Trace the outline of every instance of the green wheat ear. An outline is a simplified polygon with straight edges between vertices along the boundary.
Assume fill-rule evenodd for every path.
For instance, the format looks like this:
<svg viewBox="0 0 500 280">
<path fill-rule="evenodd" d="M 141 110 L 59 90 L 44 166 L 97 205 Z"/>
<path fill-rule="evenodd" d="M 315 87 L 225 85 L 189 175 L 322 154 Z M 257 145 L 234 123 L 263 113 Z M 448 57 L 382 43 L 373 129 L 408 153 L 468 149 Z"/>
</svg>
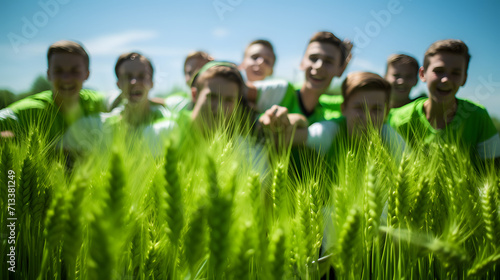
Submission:
<svg viewBox="0 0 500 280">
<path fill-rule="evenodd" d="M 225 268 L 226 260 L 230 245 L 229 240 L 229 232 L 232 222 L 232 215 L 233 197 L 231 192 L 225 191 L 222 190 L 217 180 L 217 173 L 214 162 L 211 158 L 209 158 L 207 168 L 209 180 L 209 195 L 210 203 L 208 224 L 210 229 L 210 240 L 209 244 L 210 254 L 211 274 L 217 278 L 220 278 Z"/>
<path fill-rule="evenodd" d="M 181 232 L 184 225 L 183 208 L 183 201 L 182 190 L 177 169 L 179 160 L 176 151 L 176 147 L 169 145 L 167 149 L 165 160 L 165 167 L 164 165 L 166 183 L 165 187 L 166 193 L 166 202 L 167 206 L 166 217 L 168 229 L 168 235 L 172 244 L 176 245 L 180 238 Z"/>
<path fill-rule="evenodd" d="M 425 222 L 424 220 L 427 209 L 428 202 L 427 202 L 429 194 L 429 182 L 425 179 L 421 184 L 421 185 L 418 189 L 412 202 L 413 206 L 410 212 L 411 220 L 414 226 L 418 229 L 423 226 Z"/>
<path fill-rule="evenodd" d="M 270 277 L 273 279 L 282 279 L 285 275 L 286 259 L 286 245 L 285 243 L 286 239 L 282 229 L 278 229 L 274 232 L 270 246 L 270 254 L 269 258 L 270 266 Z"/>
<path fill-rule="evenodd" d="M 276 168 L 274 172 L 272 187 L 273 214 L 275 218 L 279 217 L 280 212 L 281 212 L 285 205 L 284 204 L 286 196 L 286 185 L 287 181 L 286 178 L 285 167 L 283 163 L 279 163 Z"/>
<path fill-rule="evenodd" d="M 340 272 L 345 273 L 349 270 L 353 261 L 353 257 L 356 252 L 360 247 L 355 245 L 360 241 L 359 236 L 361 225 L 361 217 L 358 208 L 352 208 L 349 213 L 342 228 L 339 236 L 338 245 L 338 254 L 339 268 Z"/>
<path fill-rule="evenodd" d="M 234 262 L 233 271 L 233 279 L 251 279 L 251 271 L 253 270 L 255 254 L 256 254 L 255 249 L 254 235 L 251 223 L 247 223 L 243 230 L 243 237 L 241 241 L 241 248 Z"/>
<path fill-rule="evenodd" d="M 381 209 L 382 207 L 380 204 L 381 200 L 381 196 L 377 187 L 375 183 L 375 165 L 373 161 L 368 165 L 366 177 L 366 195 L 367 217 L 367 240 L 370 240 L 378 234 L 378 230 L 380 222 Z"/>
<path fill-rule="evenodd" d="M 407 196 L 409 185 L 407 173 L 408 172 L 407 167 L 409 163 L 409 157 L 403 158 L 398 170 L 395 183 L 392 187 L 391 192 L 389 195 L 388 210 L 388 214 L 390 221 L 390 225 L 395 228 L 402 225 L 400 224 L 403 222 L 403 218 L 407 215 L 408 208 L 408 204 L 405 198 Z"/>
<path fill-rule="evenodd" d="M 206 210 L 204 206 L 200 206 L 193 212 L 191 216 L 191 220 L 189 221 L 187 233 L 185 234 L 184 241 L 184 250 L 185 256 L 192 274 L 196 272 L 201 261 L 205 257 L 206 253 Z"/>
<path fill-rule="evenodd" d="M 111 239 L 102 222 L 96 217 L 90 226 L 91 231 L 90 234 L 90 239 L 88 251 L 87 271 L 88 279 L 112 279 L 112 271 L 115 264 L 113 255 L 111 251 Z"/>
<path fill-rule="evenodd" d="M 114 221 L 116 221 L 117 225 L 122 225 L 125 220 L 125 214 L 128 214 L 125 210 L 125 195 L 126 175 L 124 169 L 123 161 L 119 153 L 115 151 L 112 153 L 111 157 L 109 170 L 110 174 L 109 181 L 109 198 L 107 202 L 107 214 L 105 211 L 104 215 L 108 214 L 112 216 Z"/>
<path fill-rule="evenodd" d="M 55 249 L 59 246 L 64 237 L 66 222 L 68 218 L 67 208 L 67 204 L 66 195 L 62 193 L 58 193 L 53 200 L 46 217 L 44 231 L 43 235 L 45 240 L 45 245 L 41 269 L 38 278 L 41 279 L 45 278 L 47 271 L 52 260 Z"/>
<path fill-rule="evenodd" d="M 147 253 L 145 268 L 145 275 L 146 279 L 165 279 L 166 275 L 164 271 L 164 266 L 162 269 L 161 261 L 162 257 L 161 252 L 162 246 L 161 242 L 157 242 L 151 244 Z"/>
<path fill-rule="evenodd" d="M 471 268 L 467 271 L 467 276 L 472 278 L 473 277 L 477 278 L 478 279 L 488 279 L 487 277 L 481 278 L 480 277 L 489 272 L 493 272 L 494 269 L 498 270 L 499 269 L 500 261 L 500 253 L 496 253 L 496 254 L 490 256 L 479 262 L 478 262 Z M 497 279 L 499 278 L 494 278 Z"/>
<path fill-rule="evenodd" d="M 34 193 L 38 191 L 38 173 L 35 164 L 35 162 L 31 156 L 27 156 L 24 160 L 23 165 L 21 171 L 18 190 L 18 200 L 20 204 L 19 210 L 20 214 L 22 220 L 26 219 L 29 213 L 30 207 L 32 203 L 32 198 L 34 195 Z"/>
<path fill-rule="evenodd" d="M 85 179 L 81 178 L 77 178 L 73 184 L 68 194 L 68 205 L 70 205 L 68 212 L 68 219 L 65 227 L 64 242 L 62 253 L 66 260 L 67 270 L 68 273 L 74 273 L 75 271 L 76 260 L 81 248 L 83 239 L 82 214 L 82 205 L 85 192 L 89 187 Z M 74 280 L 74 276 L 69 278 Z"/>
<path fill-rule="evenodd" d="M 498 189 L 495 184 L 486 183 L 481 194 L 481 201 L 483 218 L 486 231 L 486 236 L 492 246 L 494 250 L 500 249 L 500 220 L 499 209 L 500 205 L 497 200 L 498 194 Z"/>
<path fill-rule="evenodd" d="M 299 213 L 298 213 L 300 224 L 300 233 L 301 237 L 300 248 L 302 248 L 301 252 L 302 258 L 303 256 L 302 262 L 309 263 L 313 260 L 315 252 L 315 233 L 313 219 L 314 219 L 312 211 L 310 205 L 309 197 L 305 189 L 299 192 L 299 197 L 298 205 Z"/>
</svg>

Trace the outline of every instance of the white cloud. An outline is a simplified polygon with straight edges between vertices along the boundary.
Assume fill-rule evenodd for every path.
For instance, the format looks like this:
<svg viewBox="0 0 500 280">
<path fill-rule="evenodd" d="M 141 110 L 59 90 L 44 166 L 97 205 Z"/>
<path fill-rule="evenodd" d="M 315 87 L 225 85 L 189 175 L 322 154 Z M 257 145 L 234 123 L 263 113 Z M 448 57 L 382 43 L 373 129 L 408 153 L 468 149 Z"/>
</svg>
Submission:
<svg viewBox="0 0 500 280">
<path fill-rule="evenodd" d="M 228 36 L 229 34 L 229 30 L 227 28 L 221 27 L 219 27 L 212 30 L 212 35 L 217 38 L 223 38 Z"/>
<path fill-rule="evenodd" d="M 148 30 L 131 30 L 129 31 L 108 35 L 104 35 L 88 40 L 86 40 L 85 44 L 90 54 L 95 55 L 107 55 L 111 54 L 114 55 L 118 52 L 130 51 L 130 44 L 135 43 L 146 41 L 158 37 L 158 33 L 156 31 Z"/>
</svg>

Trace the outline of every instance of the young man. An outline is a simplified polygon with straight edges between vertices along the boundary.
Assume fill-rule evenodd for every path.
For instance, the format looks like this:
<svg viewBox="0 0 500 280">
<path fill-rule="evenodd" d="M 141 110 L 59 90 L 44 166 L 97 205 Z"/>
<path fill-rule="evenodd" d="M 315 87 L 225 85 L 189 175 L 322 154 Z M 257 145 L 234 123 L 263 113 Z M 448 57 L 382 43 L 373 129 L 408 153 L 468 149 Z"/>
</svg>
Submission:
<svg viewBox="0 0 500 280">
<path fill-rule="evenodd" d="M 272 44 L 267 40 L 259 39 L 251 42 L 246 48 L 244 54 L 243 62 L 239 65 L 239 69 L 243 71 L 246 75 L 248 81 L 253 82 L 263 80 L 273 74 L 273 68 L 275 64 L 276 58 Z"/>
<path fill-rule="evenodd" d="M 99 116 L 84 118 L 75 124 L 65 136 L 66 143 L 72 150 L 76 150 L 80 152 L 90 150 L 99 143 L 108 145 L 112 139 L 120 136 L 115 135 L 116 129 L 122 127 L 126 127 L 127 139 L 137 140 L 139 138 L 144 138 L 148 143 L 150 148 L 158 155 L 162 153 L 160 137 L 169 133 L 172 129 L 174 125 L 174 117 L 165 107 L 149 100 L 148 95 L 153 86 L 153 77 L 154 71 L 153 66 L 150 60 L 141 54 L 136 52 L 130 52 L 120 55 L 115 65 L 115 73 L 117 77 L 117 85 L 120 90 L 123 100 L 122 104 L 109 113 L 104 113 Z M 92 135 L 84 131 L 93 131 Z M 135 134 L 138 138 L 133 138 Z"/>
<path fill-rule="evenodd" d="M 149 93 L 153 86 L 153 67 L 149 59 L 142 55 L 136 52 L 131 52 L 120 55 L 115 66 L 115 72 L 118 79 L 117 85 L 126 101 L 120 111 L 120 118 L 132 126 L 138 126 L 146 124 L 150 124 L 160 119 L 170 116 L 170 113 L 161 105 L 151 102 L 148 98 Z"/>
<path fill-rule="evenodd" d="M 419 76 L 422 81 L 427 83 L 430 98 L 424 99 L 419 99 L 414 102 L 393 111 L 390 116 L 390 124 L 414 147 L 437 141 L 444 141 L 458 146 L 467 150 L 474 159 L 477 155 L 482 159 L 498 159 L 500 155 L 500 138 L 485 108 L 466 100 L 457 98 L 456 95 L 458 91 L 466 82 L 470 56 L 468 48 L 465 43 L 459 40 L 448 39 L 435 42 L 427 49 L 424 59 L 424 64 L 419 70 Z"/>
<path fill-rule="evenodd" d="M 227 136 L 236 141 L 232 152 L 238 152 L 244 160 L 250 164 L 251 168 L 259 172 L 263 178 L 268 174 L 268 167 L 266 149 L 259 144 L 255 142 L 252 136 L 253 132 L 253 125 L 255 118 L 251 109 L 247 104 L 245 94 L 246 90 L 246 85 L 239 70 L 235 64 L 227 62 L 212 61 L 203 66 L 193 79 L 192 90 L 192 95 L 194 106 L 189 121 L 197 128 L 194 132 L 192 129 L 184 130 L 187 134 L 183 138 L 183 145 L 188 145 L 193 149 L 199 146 L 198 142 L 201 138 L 197 132 L 201 132 L 201 135 L 210 137 L 217 132 L 223 132 L 223 136 Z M 178 121 L 179 127 L 185 127 L 188 123 L 185 118 Z M 225 141 L 222 139 L 214 139 L 214 141 Z"/>
<path fill-rule="evenodd" d="M 86 51 L 80 44 L 70 41 L 58 41 L 49 47 L 47 55 L 48 65 L 47 76 L 52 86 L 52 90 L 42 92 L 21 100 L 0 111 L 0 131 L 11 131 L 16 137 L 22 137 L 29 133 L 30 128 L 38 127 L 39 131 L 45 132 L 49 141 L 53 140 L 64 133 L 68 127 L 81 117 L 105 111 L 104 98 L 94 91 L 82 89 L 82 85 L 89 78 L 89 57 Z"/>
<path fill-rule="evenodd" d="M 319 104 L 319 99 L 321 95 L 325 93 L 334 77 L 340 77 L 344 71 L 350 59 L 350 50 L 353 46 L 349 43 L 343 42 L 333 34 L 329 32 L 318 32 L 314 34 L 310 40 L 303 58 L 301 62 L 300 69 L 305 72 L 305 80 L 302 86 L 299 90 L 295 90 L 291 84 L 285 81 L 276 80 L 268 81 L 258 81 L 249 85 L 248 97 L 250 101 L 255 101 L 255 107 L 258 112 L 264 112 L 273 105 L 278 105 L 287 108 L 289 113 L 300 113 L 307 117 L 310 124 L 319 121 L 325 120 L 328 115 L 328 110 Z"/>
<path fill-rule="evenodd" d="M 203 51 L 196 51 L 188 54 L 185 60 L 183 69 L 186 84 L 190 89 L 194 75 L 207 63 L 214 60 L 209 54 Z M 186 109 L 191 110 L 193 105 L 191 101 L 190 93 L 179 91 L 180 92 L 175 92 L 167 96 L 164 101 L 162 101 L 165 106 L 171 110 L 177 112 Z M 156 98 L 152 100 L 158 101 Z"/>
<path fill-rule="evenodd" d="M 427 96 L 422 95 L 413 100 L 409 96 L 412 88 L 417 84 L 418 78 L 419 66 L 417 60 L 410 56 L 403 54 L 394 54 L 388 57 L 385 78 L 392 86 L 392 90 L 390 104 L 390 108 L 399 108 L 419 98 Z"/>
<path fill-rule="evenodd" d="M 236 114 L 240 117 L 246 113 L 250 113 L 244 94 L 246 87 L 242 77 L 235 64 L 227 62 L 218 62 L 214 61 L 208 63 L 203 66 L 193 79 L 193 83 L 191 88 L 194 106 L 191 117 L 195 124 L 199 125 L 200 128 L 212 130 L 216 126 L 222 124 L 227 124 L 231 120 L 235 121 Z M 244 117 L 243 122 L 249 122 L 252 120 Z"/>
</svg>

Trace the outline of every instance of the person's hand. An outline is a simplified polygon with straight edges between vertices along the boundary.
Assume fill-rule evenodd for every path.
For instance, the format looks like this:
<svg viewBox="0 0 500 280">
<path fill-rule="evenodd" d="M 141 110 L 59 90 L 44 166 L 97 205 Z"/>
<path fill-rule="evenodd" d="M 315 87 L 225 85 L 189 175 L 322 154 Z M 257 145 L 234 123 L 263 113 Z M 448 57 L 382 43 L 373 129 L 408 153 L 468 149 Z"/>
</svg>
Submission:
<svg viewBox="0 0 500 280">
<path fill-rule="evenodd" d="M 0 134 L 0 138 L 5 139 L 11 139 L 15 137 L 14 133 L 11 131 L 5 130 L 7 131 L 1 131 Z"/>
<path fill-rule="evenodd" d="M 343 42 L 346 52 L 346 58 L 344 62 L 341 66 L 339 72 L 336 76 L 339 77 L 343 74 L 350 61 L 352 58 L 352 52 L 353 44 L 349 39 L 345 39 Z"/>
<path fill-rule="evenodd" d="M 259 119 L 259 123 L 263 129 L 267 138 L 273 142 L 277 149 L 280 150 L 284 147 L 288 147 L 290 144 L 290 139 L 292 138 L 292 134 L 294 130 L 294 125 L 290 121 L 288 112 L 287 108 L 276 105 L 273 105 L 272 107 L 264 112 Z"/>
</svg>

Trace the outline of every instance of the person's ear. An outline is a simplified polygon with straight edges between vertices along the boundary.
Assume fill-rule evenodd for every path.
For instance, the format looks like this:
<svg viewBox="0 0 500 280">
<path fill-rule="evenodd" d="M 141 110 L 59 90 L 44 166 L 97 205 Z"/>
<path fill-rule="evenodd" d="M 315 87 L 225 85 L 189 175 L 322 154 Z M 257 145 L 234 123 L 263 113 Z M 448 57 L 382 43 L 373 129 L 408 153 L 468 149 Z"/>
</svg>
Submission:
<svg viewBox="0 0 500 280">
<path fill-rule="evenodd" d="M 191 87 L 192 100 L 194 104 L 195 102 L 196 104 L 197 97 L 198 91 L 197 93 L 197 88 L 195 87 Z"/>
<path fill-rule="evenodd" d="M 419 69 L 419 77 L 422 82 L 426 82 L 425 74 L 425 70 L 423 66 L 422 65 Z"/>
<path fill-rule="evenodd" d="M 305 64 L 304 59 L 305 61 L 305 56 L 301 61 L 299 68 L 299 70 L 304 71 L 306 70 Z"/>
<path fill-rule="evenodd" d="M 52 77 L 51 77 L 49 69 L 48 68 L 46 74 L 47 72 L 47 80 L 50 81 L 51 81 Z"/>
<path fill-rule="evenodd" d="M 464 79 L 462 85 L 460 86 L 464 86 L 466 82 L 468 77 L 467 73 L 464 74 Z"/>
<path fill-rule="evenodd" d="M 89 70 L 87 70 L 86 73 L 84 81 L 88 79 L 90 74 Z"/>
</svg>

